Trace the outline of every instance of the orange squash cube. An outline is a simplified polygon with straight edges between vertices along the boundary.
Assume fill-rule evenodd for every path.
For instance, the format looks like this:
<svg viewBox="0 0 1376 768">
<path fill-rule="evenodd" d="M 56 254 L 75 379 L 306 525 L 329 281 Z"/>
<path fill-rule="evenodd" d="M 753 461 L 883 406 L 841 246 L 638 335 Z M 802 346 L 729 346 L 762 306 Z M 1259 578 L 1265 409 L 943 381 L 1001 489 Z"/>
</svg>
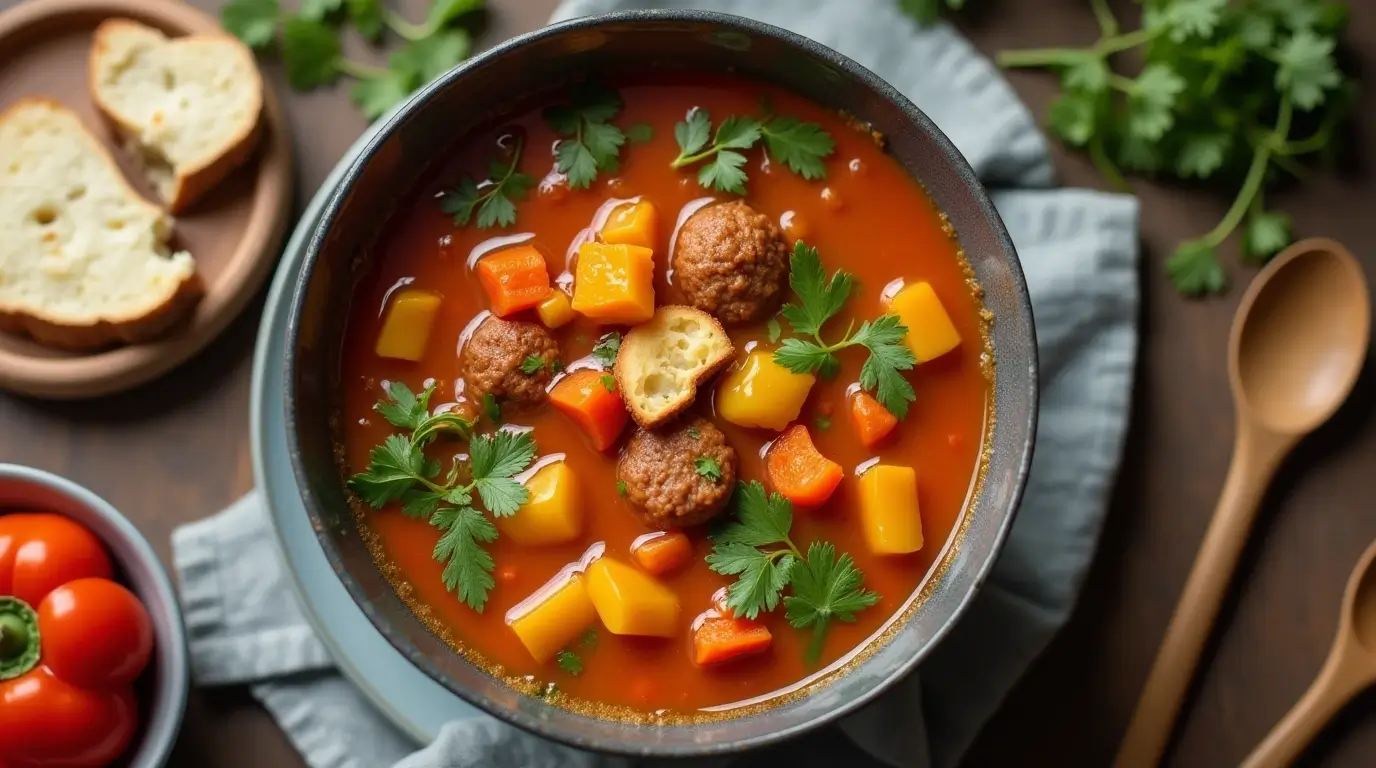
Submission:
<svg viewBox="0 0 1376 768">
<path fill-rule="evenodd" d="M 919 551 L 924 543 L 917 490 L 916 473 L 912 467 L 880 464 L 866 470 L 859 479 L 860 503 L 859 508 L 862 532 L 869 549 L 876 554 L 885 555 L 906 554 Z"/>
<path fill-rule="evenodd" d="M 555 577 L 563 582 L 553 581 L 543 586 L 529 597 L 507 612 L 506 621 L 529 652 L 538 661 L 543 662 L 554 656 L 556 652 L 568 645 L 596 620 L 597 612 L 590 598 L 586 583 L 580 574 Z"/>
<path fill-rule="evenodd" d="M 582 512 L 578 491 L 578 482 L 574 471 L 561 461 L 546 466 L 537 471 L 524 483 L 529 497 L 514 515 L 496 518 L 495 523 L 501 534 L 522 545 L 537 546 L 563 543 L 577 539 L 582 530 Z"/>
<path fill-rule="evenodd" d="M 568 297 L 563 291 L 556 288 L 551 290 L 548 297 L 536 306 L 537 313 L 543 324 L 551 330 L 561 327 L 572 321 L 576 316 Z"/>
<path fill-rule="evenodd" d="M 642 246 L 622 244 L 586 243 L 580 247 L 575 273 L 575 282 L 572 306 L 574 310 L 599 323 L 632 325 L 649 320 L 654 314 L 654 272 L 653 251 Z"/>
<path fill-rule="evenodd" d="M 423 357 L 435 318 L 441 303 L 441 296 L 428 291 L 408 288 L 399 291 L 392 296 L 375 347 L 376 354 L 381 357 L 413 361 L 418 361 Z"/>
<path fill-rule="evenodd" d="M 609 244 L 625 244 L 653 248 L 657 234 L 657 212 L 653 204 L 646 200 L 642 200 L 621 205 L 613 210 L 600 232 L 602 242 Z"/>
<path fill-rule="evenodd" d="M 924 363 L 939 357 L 956 348 L 961 342 L 959 334 L 931 285 L 925 282 L 918 282 L 902 289 L 890 302 L 889 311 L 899 317 L 902 323 L 908 330 L 904 340 L 918 363 Z"/>
<path fill-rule="evenodd" d="M 648 575 L 625 563 L 604 557 L 589 566 L 585 574 L 588 593 L 604 625 L 614 634 L 625 635 L 672 637 L 682 628 L 678 625 L 679 605 L 677 597 L 671 590 Z"/>
</svg>

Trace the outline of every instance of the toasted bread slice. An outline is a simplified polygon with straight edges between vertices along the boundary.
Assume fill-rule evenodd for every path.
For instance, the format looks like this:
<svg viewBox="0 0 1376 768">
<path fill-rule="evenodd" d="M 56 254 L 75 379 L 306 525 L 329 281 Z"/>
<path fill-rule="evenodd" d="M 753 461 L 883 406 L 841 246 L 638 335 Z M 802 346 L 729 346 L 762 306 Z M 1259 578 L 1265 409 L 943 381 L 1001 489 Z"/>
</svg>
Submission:
<svg viewBox="0 0 1376 768">
<path fill-rule="evenodd" d="M 160 31 L 126 19 L 111 19 L 97 27 L 89 63 L 90 90 L 99 109 L 113 123 L 142 164 L 146 174 L 171 212 L 180 212 L 249 158 L 258 140 L 264 85 L 249 48 L 228 35 L 215 34 L 169 39 Z"/>
<path fill-rule="evenodd" d="M 72 349 L 94 349 L 115 343 L 143 341 L 163 331 L 180 318 L 201 292 L 194 261 L 185 251 L 169 255 L 167 245 L 173 222 L 161 209 L 132 191 L 106 150 L 70 110 L 51 100 L 29 97 L 0 114 L 0 233 L 0 328 L 28 333 L 43 344 Z"/>
<path fill-rule="evenodd" d="M 702 311 L 688 306 L 665 306 L 657 309 L 652 319 L 631 329 L 622 341 L 614 371 L 620 391 L 635 421 L 644 428 L 651 428 L 667 422 L 691 405 L 699 387 L 732 358 L 734 350 L 731 340 L 717 319 Z"/>
</svg>

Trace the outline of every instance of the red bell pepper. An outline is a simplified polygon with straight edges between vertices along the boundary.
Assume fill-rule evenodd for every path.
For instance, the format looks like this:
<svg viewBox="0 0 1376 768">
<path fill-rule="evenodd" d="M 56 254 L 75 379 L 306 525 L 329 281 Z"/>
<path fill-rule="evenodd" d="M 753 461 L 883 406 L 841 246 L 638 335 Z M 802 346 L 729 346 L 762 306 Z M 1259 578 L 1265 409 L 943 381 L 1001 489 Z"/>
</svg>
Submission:
<svg viewBox="0 0 1376 768">
<path fill-rule="evenodd" d="M 132 685 L 150 661 L 154 632 L 146 609 L 132 593 L 113 581 L 112 563 L 99 540 L 89 531 L 68 518 L 50 514 L 12 514 L 0 516 L 0 768 L 51 766 L 94 768 L 112 763 L 127 750 L 136 732 L 138 711 Z"/>
</svg>

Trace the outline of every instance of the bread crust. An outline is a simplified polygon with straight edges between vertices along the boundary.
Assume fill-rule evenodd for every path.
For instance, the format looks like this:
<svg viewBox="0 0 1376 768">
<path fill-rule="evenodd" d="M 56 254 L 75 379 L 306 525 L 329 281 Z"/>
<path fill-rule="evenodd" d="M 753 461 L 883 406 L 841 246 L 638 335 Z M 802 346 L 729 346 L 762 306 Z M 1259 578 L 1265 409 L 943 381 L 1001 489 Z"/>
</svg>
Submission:
<svg viewBox="0 0 1376 768">
<path fill-rule="evenodd" d="M 712 315 L 693 307 L 681 305 L 666 305 L 658 308 L 652 319 L 631 329 L 623 340 L 613 371 L 618 388 L 633 419 L 642 428 L 651 429 L 670 422 L 692 405 L 700 388 L 733 359 L 734 346 L 720 321 Z M 679 393 L 661 413 L 649 414 L 636 403 L 631 393 L 635 391 L 629 368 L 635 364 L 640 351 L 642 334 L 656 333 L 657 324 L 662 324 L 669 315 L 690 314 L 700 321 L 711 326 L 724 341 L 724 346 L 715 358 L 694 376 L 689 386 Z"/>
<path fill-rule="evenodd" d="M 56 316 L 0 303 L 0 330 L 25 335 L 46 346 L 72 351 L 94 351 L 125 343 L 136 343 L 150 340 L 167 332 L 194 307 L 203 293 L 203 284 L 198 272 L 193 271 L 167 296 L 153 305 L 122 316 L 103 316 L 90 323 L 71 322 Z M 31 106 L 39 105 L 69 113 L 81 127 L 82 137 L 106 164 L 132 200 L 161 216 L 164 212 L 132 188 L 109 152 L 71 110 L 56 100 L 46 97 L 30 96 L 17 101 L 0 114 L 0 125 L 12 118 L 14 114 Z"/>
<path fill-rule="evenodd" d="M 230 46 L 250 64 L 250 69 L 257 75 L 250 86 L 254 104 L 250 112 L 253 117 L 237 127 L 232 139 L 222 150 L 196 165 L 176 169 L 171 194 L 164 202 L 170 212 L 179 213 L 184 211 L 232 172 L 251 158 L 262 134 L 263 84 L 252 53 L 241 41 L 227 34 L 203 34 L 169 39 L 159 30 L 128 19 L 105 20 L 96 29 L 88 64 L 88 90 L 100 113 L 123 138 L 138 145 L 139 125 L 131 116 L 122 113 L 106 100 L 97 84 L 101 60 L 110 54 L 112 37 L 122 32 L 152 32 L 166 39 L 161 43 L 167 45 L 185 41 L 206 40 Z"/>
</svg>

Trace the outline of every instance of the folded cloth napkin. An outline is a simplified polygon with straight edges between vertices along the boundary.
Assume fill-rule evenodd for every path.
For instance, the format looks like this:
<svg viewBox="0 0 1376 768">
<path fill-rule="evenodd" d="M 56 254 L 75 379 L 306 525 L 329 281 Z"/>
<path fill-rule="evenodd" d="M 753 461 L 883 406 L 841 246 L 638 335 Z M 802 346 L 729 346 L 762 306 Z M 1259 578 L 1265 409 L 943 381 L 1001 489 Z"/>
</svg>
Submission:
<svg viewBox="0 0 1376 768">
<path fill-rule="evenodd" d="M 990 62 L 948 25 L 919 29 L 897 11 L 894 0 L 660 0 L 566 0 L 554 20 L 629 7 L 697 7 L 737 13 L 791 29 L 848 55 L 903 91 L 949 135 L 989 188 L 1020 254 L 1033 303 L 1040 348 L 1042 395 L 1036 454 L 1022 508 L 990 578 L 964 618 L 908 679 L 839 726 L 857 745 L 891 766 L 953 766 L 1023 672 L 1067 619 L 1096 546 L 1125 431 L 1137 340 L 1137 205 L 1131 197 L 1053 188 L 1048 150 L 1030 115 Z M 419 768 L 611 766 L 626 762 L 580 752 L 527 735 L 486 716 L 447 726 L 436 742 L 419 751 L 332 668 L 328 654 L 301 614 L 277 556 L 262 497 L 252 493 L 219 515 L 179 529 L 173 537 L 196 679 L 202 685 L 248 684 L 314 768 Z M 301 227 L 315 224 L 309 212 Z"/>
</svg>

